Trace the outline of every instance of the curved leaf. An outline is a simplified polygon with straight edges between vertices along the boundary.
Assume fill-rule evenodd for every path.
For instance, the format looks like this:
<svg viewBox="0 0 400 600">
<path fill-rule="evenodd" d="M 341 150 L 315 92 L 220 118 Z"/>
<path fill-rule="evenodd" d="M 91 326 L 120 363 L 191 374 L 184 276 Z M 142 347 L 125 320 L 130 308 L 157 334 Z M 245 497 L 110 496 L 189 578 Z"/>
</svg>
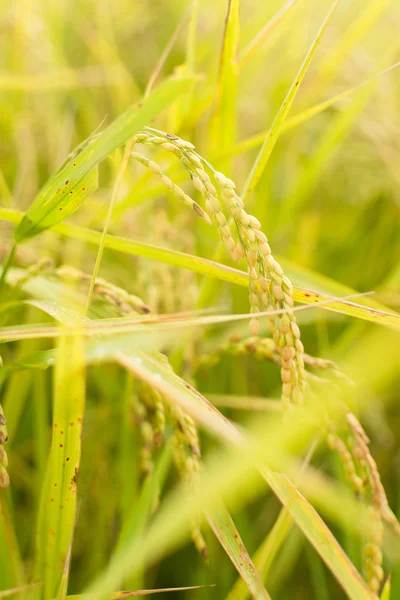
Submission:
<svg viewBox="0 0 400 600">
<path fill-rule="evenodd" d="M 222 502 L 218 502 L 218 507 L 213 506 L 213 511 L 209 513 L 206 509 L 207 520 L 209 524 L 243 580 L 246 584 L 251 594 L 258 600 L 270 600 L 270 597 L 262 584 L 260 577 L 242 541 L 234 523 L 229 513 Z"/>
<path fill-rule="evenodd" d="M 89 191 L 89 184 L 92 192 L 95 188 L 95 176 L 87 173 L 109 154 L 129 139 L 137 131 L 147 124 L 171 103 L 196 80 L 193 76 L 170 78 L 160 85 L 154 92 L 141 102 L 131 107 L 106 128 L 102 133 L 90 138 L 76 149 L 73 157 L 66 166 L 45 184 L 24 216 L 15 233 L 15 242 L 19 243 L 58 223 L 75 211 L 88 195 Z"/>
<path fill-rule="evenodd" d="M 266 137 L 254 164 L 246 181 L 242 195 L 244 201 L 255 187 L 260 179 L 281 132 L 284 123 L 295 98 L 300 85 L 304 78 L 310 64 L 328 25 L 331 18 L 340 1 L 341 0 L 335 0 L 330 10 L 320 28 L 288 92 L 284 100 Z"/>
<path fill-rule="evenodd" d="M 351 600 L 372 600 L 373 596 L 363 580 L 330 531 L 316 511 L 285 476 L 275 472 L 268 468 L 257 459 L 257 467 L 271 488 L 289 512 L 296 523 L 310 541 L 345 590 Z M 133 357 L 122 355 L 117 356 L 118 362 L 133 373 L 149 382 L 168 398 L 180 404 L 193 418 L 226 442 L 238 445 L 246 452 L 246 446 L 240 432 L 200 394 L 185 382 L 162 365 L 158 364 L 150 358 L 141 354 Z"/>
<path fill-rule="evenodd" d="M 105 247 L 130 255 L 141 256 L 186 269 L 211 277 L 248 288 L 248 274 L 242 271 L 207 259 L 166 248 L 132 240 L 118 236 L 108 235 L 105 241 Z M 391 311 L 385 306 L 371 299 L 366 300 L 367 306 L 338 298 L 328 293 L 323 293 L 298 286 L 294 286 L 294 298 L 296 302 L 313 305 L 321 308 L 383 325 L 387 325 L 400 330 L 400 315 Z M 54 229 L 63 235 L 98 245 L 101 239 L 101 233 L 93 230 L 69 224 L 59 224 Z M 292 269 L 288 271 L 294 281 L 298 278 L 297 273 L 302 276 L 306 276 L 311 285 L 312 281 L 318 288 L 318 282 L 324 281 L 324 287 L 333 286 L 337 289 L 345 289 L 356 296 L 356 292 L 324 276 L 294 264 L 290 263 Z M 9 221 L 16 223 L 20 221 L 22 215 L 9 209 L 0 209 L 0 218 Z M 278 258 L 285 265 L 285 259 Z"/>
</svg>

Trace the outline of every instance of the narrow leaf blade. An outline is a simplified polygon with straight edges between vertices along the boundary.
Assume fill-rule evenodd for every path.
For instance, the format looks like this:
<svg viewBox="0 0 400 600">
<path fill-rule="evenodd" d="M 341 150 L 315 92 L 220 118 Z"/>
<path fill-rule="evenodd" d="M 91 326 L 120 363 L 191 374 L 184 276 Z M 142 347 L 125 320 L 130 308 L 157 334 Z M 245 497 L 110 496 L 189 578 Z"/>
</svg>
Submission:
<svg viewBox="0 0 400 600">
<path fill-rule="evenodd" d="M 228 511 L 221 501 L 217 507 L 213 507 L 212 511 L 206 510 L 207 519 L 212 529 L 243 580 L 246 584 L 253 597 L 260 600 L 270 600 L 270 597 L 262 584 L 260 577 L 255 567 Z"/>
<path fill-rule="evenodd" d="M 295 98 L 300 85 L 304 78 L 310 64 L 323 36 L 331 18 L 340 1 L 341 0 L 335 0 L 308 52 L 295 79 L 292 84 L 283 102 L 267 135 L 245 184 L 243 192 L 243 198 L 246 198 L 256 186 L 262 175 L 281 132 L 284 123 Z"/>
<path fill-rule="evenodd" d="M 80 185 L 88 172 L 111 152 L 128 140 L 137 131 L 145 126 L 182 93 L 188 89 L 195 79 L 192 75 L 183 77 L 174 77 L 167 80 L 162 84 L 149 96 L 141 102 L 131 107 L 121 115 L 100 134 L 92 138 L 74 157 L 65 168 L 48 181 L 42 188 L 15 232 L 15 241 L 18 243 L 36 235 L 41 231 L 54 225 L 64 219 L 64 215 L 70 215 L 79 207 L 87 195 L 78 195 L 76 187 Z"/>
</svg>

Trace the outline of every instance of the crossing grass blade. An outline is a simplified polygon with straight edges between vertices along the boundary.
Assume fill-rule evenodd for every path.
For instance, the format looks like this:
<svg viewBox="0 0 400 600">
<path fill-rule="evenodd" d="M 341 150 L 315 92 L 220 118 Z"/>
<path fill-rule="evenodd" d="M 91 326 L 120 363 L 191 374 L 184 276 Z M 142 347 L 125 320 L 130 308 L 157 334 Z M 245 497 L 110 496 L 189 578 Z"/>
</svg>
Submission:
<svg viewBox="0 0 400 600">
<path fill-rule="evenodd" d="M 296 523 L 316 549 L 329 568 L 352 600 L 358 600 L 365 599 L 372 600 L 373 596 L 357 571 L 317 512 L 299 492 L 287 477 L 271 470 L 257 461 L 259 470 L 271 488 L 289 512 Z M 178 394 L 184 400 L 185 410 L 189 410 L 194 419 L 202 413 L 202 422 L 204 426 L 211 425 L 213 432 L 228 442 L 240 443 L 240 435 L 222 415 L 203 397 L 189 387 L 176 376 L 167 375 L 167 370 L 156 366 L 153 361 L 133 361 L 126 357 L 119 356 L 119 362 L 127 368 L 132 368 L 137 375 L 154 382 L 154 372 L 161 374 L 159 388 L 165 393 L 177 399 L 172 390 L 179 388 L 182 393 Z M 197 407 L 193 413 L 194 403 Z"/>
<path fill-rule="evenodd" d="M 181 592 L 188 591 L 192 591 L 204 589 L 213 586 L 201 585 L 199 586 L 178 587 L 170 588 L 149 589 L 130 591 L 123 591 L 117 592 L 111 596 L 111 600 L 123 600 L 127 598 L 140 597 L 148 596 L 156 594 Z M 87 600 L 88 596 L 84 594 L 77 594 L 79 595 L 73 595 L 67 596 L 67 600 Z"/>
<path fill-rule="evenodd" d="M 56 319 L 72 325 L 80 322 L 84 325 L 77 328 L 85 338 L 90 339 L 104 335 L 108 345 L 113 345 L 113 338 L 118 335 L 118 343 L 124 343 L 124 338 L 129 341 L 129 336 L 135 335 L 136 344 L 141 337 L 149 336 L 149 342 L 158 332 L 162 335 L 178 329 L 188 330 L 198 327 L 229 324 L 240 321 L 246 321 L 253 315 L 260 317 L 271 316 L 275 314 L 284 314 L 284 310 L 255 313 L 232 314 L 228 315 L 221 314 L 198 316 L 181 313 L 170 315 L 156 315 L 148 317 L 138 317 L 130 318 L 126 317 L 106 319 L 91 321 L 81 319 L 77 321 L 75 315 L 68 311 L 54 307 L 43 302 L 33 301 L 25 302 L 38 308 Z M 18 328 L 13 326 L 0 328 L 0 341 L 5 342 L 38 339 L 59 338 L 62 334 L 58 328 L 46 323 L 28 324 Z M 302 306 L 293 308 L 294 311 L 301 312 L 308 310 L 311 306 Z M 69 335 L 75 335 L 75 330 L 71 328 Z"/>
<path fill-rule="evenodd" d="M 282 104 L 266 137 L 254 164 L 245 183 L 242 195 L 244 201 L 256 186 L 262 175 L 268 162 L 270 156 L 280 135 L 283 125 L 289 112 L 301 83 L 305 76 L 309 66 L 319 45 L 327 27 L 340 1 L 336 0 L 333 4 L 309 50 Z"/>
<path fill-rule="evenodd" d="M 385 306 L 371 299 L 365 301 L 366 306 L 336 297 L 339 288 L 349 290 L 348 296 L 357 293 L 348 287 L 343 288 L 337 283 L 324 276 L 290 263 L 291 267 L 288 273 L 293 281 L 307 277 L 308 285 L 314 284 L 317 289 L 323 280 L 325 293 L 297 286 L 294 289 L 294 298 L 296 302 L 312 305 L 327 310 L 358 318 L 378 324 L 400 328 L 400 315 L 391 311 Z M 193 271 L 200 274 L 248 288 L 248 277 L 247 273 L 207 259 L 173 250 L 135 241 L 122 237 L 107 235 L 104 247 L 128 254 L 145 257 Z M 69 224 L 61 224 L 56 227 L 56 231 L 70 237 L 98 245 L 101 239 L 101 233 Z M 0 209 L 0 218 L 17 222 L 21 217 L 13 211 L 5 209 Z M 278 259 L 284 264 L 284 260 Z"/>
<path fill-rule="evenodd" d="M 267 481 L 293 518 L 295 522 L 314 547 L 346 592 L 349 598 L 356 600 L 363 598 L 372 600 L 375 596 L 368 588 L 355 568 L 349 560 L 328 528 L 318 514 L 299 492 L 286 476 L 271 472 L 267 475 L 264 469 Z"/>
<path fill-rule="evenodd" d="M 296 522 L 303 530 L 348 593 L 350 598 L 370 598 L 363 583 L 329 531 L 318 515 L 304 499 L 299 497 L 298 491 L 282 476 L 262 467 L 261 471 L 266 480 L 287 508 Z M 228 442 L 238 444 L 241 437 L 227 420 L 198 393 L 162 365 L 158 363 L 153 359 L 142 354 L 137 354 L 130 358 L 120 355 L 116 357 L 122 365 L 133 370 L 136 375 L 150 381 L 164 393 L 168 396 L 173 395 L 175 402 L 179 397 L 183 402 L 183 408 L 222 439 Z M 296 504 L 296 510 L 291 509 L 292 504 Z"/>
<path fill-rule="evenodd" d="M 254 51 L 256 51 L 265 39 L 277 26 L 281 21 L 289 12 L 293 8 L 297 1 L 298 0 L 288 0 L 279 10 L 262 28 L 240 53 L 239 60 L 239 65 L 241 70 L 245 66 L 247 62 L 251 57 Z"/>
<path fill-rule="evenodd" d="M 271 530 L 258 548 L 254 556 L 254 563 L 263 581 L 267 580 L 272 564 L 284 543 L 294 526 L 294 522 L 287 509 L 283 506 Z M 239 578 L 234 585 L 227 599 L 228 600 L 247 600 L 248 596 L 248 592 L 243 584 L 243 580 Z M 313 443 L 308 452 L 302 465 L 303 470 L 308 467 L 317 444 Z"/>
<path fill-rule="evenodd" d="M 215 504 L 211 513 L 206 510 L 207 519 L 209 524 L 240 575 L 243 581 L 254 598 L 258 600 L 267 600 L 271 598 L 262 584 L 260 577 L 242 541 L 231 516 L 222 502 L 218 502 L 216 507 Z"/>
<path fill-rule="evenodd" d="M 130 138 L 138 130 L 149 124 L 159 113 L 167 107 L 197 79 L 192 76 L 171 77 L 164 82 L 151 94 L 141 102 L 131 107 L 114 121 L 101 133 L 94 137 L 81 147 L 62 171 L 58 173 L 45 184 L 22 220 L 15 233 L 15 242 L 19 243 L 58 223 L 77 209 L 87 196 L 88 188 L 89 184 L 85 177 L 91 177 L 91 189 L 94 189 L 94 174 L 87 175 L 97 164 Z M 78 194 L 78 185 L 82 193 Z"/>
<path fill-rule="evenodd" d="M 375 74 L 371 77 L 357 85 L 347 89 L 323 101 L 313 105 L 308 108 L 303 110 L 291 117 L 287 118 L 281 129 L 281 134 L 291 131 L 294 128 L 306 122 L 313 117 L 327 110 L 331 107 L 339 103 L 343 100 L 351 96 L 363 87 L 375 80 L 387 74 L 396 69 L 400 66 L 400 62 L 397 62 L 389 67 Z M 236 144 L 222 156 L 217 155 L 213 160 L 220 158 L 235 156 L 257 147 L 262 144 L 269 132 L 269 129 Z"/>
<path fill-rule="evenodd" d="M 289 192 L 287 198 L 283 204 L 280 219 L 286 221 L 289 217 L 294 218 L 317 184 L 328 162 L 341 146 L 342 141 L 348 136 L 350 129 L 354 127 L 371 98 L 376 88 L 378 75 L 370 78 L 360 87 L 356 91 L 349 106 L 342 111 L 333 119 L 330 127 L 325 131 L 308 161 L 304 166 L 301 175 Z M 400 45 L 397 39 L 387 52 L 389 61 L 396 56 Z M 380 73 L 388 72 L 386 70 Z"/>
<path fill-rule="evenodd" d="M 40 586 L 41 585 L 36 583 L 30 585 L 20 586 L 2 591 L 0 591 L 0 600 L 4 600 L 9 598 L 20 597 L 21 595 L 23 598 L 25 593 L 31 591 Z"/>
<path fill-rule="evenodd" d="M 261 465 L 252 450 L 251 454 L 266 481 L 287 508 L 295 521 L 314 546 L 352 600 L 371 600 L 373 596 L 325 524 L 313 508 L 299 493 L 287 478 Z M 150 382 L 169 399 L 179 403 L 183 409 L 220 439 L 238 446 L 243 450 L 240 434 L 206 399 L 167 369 L 150 358 L 140 355 L 131 356 L 117 355 L 117 359 L 120 364 L 134 373 L 138 377 Z M 140 544 L 143 560 L 149 561 L 153 558 L 157 547 L 157 557 L 171 542 L 174 546 L 178 538 L 171 533 L 177 526 L 182 527 L 190 513 L 183 510 L 172 518 L 169 514 L 172 506 L 167 504 L 167 508 L 160 511 L 163 516 L 156 520 L 164 525 L 168 522 L 168 537 L 163 528 L 156 534 L 153 527 L 151 536 L 142 538 Z M 126 547 L 125 555 L 113 569 L 106 572 L 90 591 L 90 598 L 98 597 L 101 590 L 107 592 L 128 568 L 134 568 L 137 539 Z M 164 543 L 160 545 L 160 535 L 163 535 Z M 237 470 L 240 461 L 234 466 Z M 195 500 L 200 503 L 200 496 Z"/>
<path fill-rule="evenodd" d="M 371 0 L 363 4 L 363 8 L 356 17 L 347 31 L 341 36 L 338 39 L 331 51 L 322 62 L 319 70 L 318 77 L 317 88 L 324 88 L 340 71 L 345 61 L 350 55 L 352 50 L 373 26 L 386 8 L 390 5 L 390 0 Z"/>
<path fill-rule="evenodd" d="M 259 548 L 254 556 L 254 563 L 258 569 L 262 577 L 263 581 L 267 580 L 268 574 L 273 560 L 282 544 L 292 529 L 294 524 L 292 519 L 285 508 L 283 508 L 275 522 L 273 527 L 267 537 Z M 227 600 L 247 600 L 248 593 L 241 579 L 238 579 L 232 589 Z"/>
</svg>

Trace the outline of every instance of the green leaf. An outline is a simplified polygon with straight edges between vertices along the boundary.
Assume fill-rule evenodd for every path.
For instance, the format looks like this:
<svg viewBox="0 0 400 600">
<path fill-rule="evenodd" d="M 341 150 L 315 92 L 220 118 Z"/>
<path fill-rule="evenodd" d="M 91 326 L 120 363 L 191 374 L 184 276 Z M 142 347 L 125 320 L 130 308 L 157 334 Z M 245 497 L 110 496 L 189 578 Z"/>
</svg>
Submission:
<svg viewBox="0 0 400 600">
<path fill-rule="evenodd" d="M 290 513 L 293 518 L 306 535 L 352 599 L 368 599 L 372 597 L 362 580 L 322 520 L 317 513 L 286 478 L 261 465 L 257 459 L 258 468 L 268 483 Z M 232 443 L 241 447 L 243 442 L 240 434 L 205 398 L 154 358 L 141 353 L 128 356 L 120 353 L 114 355 L 121 364 L 133 372 L 137 376 L 149 382 L 168 398 L 179 403 L 186 412 L 225 442 Z M 274 455 L 277 456 L 277 449 L 274 445 Z M 295 422 L 292 427 L 297 427 L 300 423 Z M 96 340 L 98 345 L 102 344 L 102 340 Z M 251 451 L 251 456 L 258 456 Z M 274 444 L 272 438 L 269 444 Z M 301 425 L 304 431 L 304 423 Z"/>
<path fill-rule="evenodd" d="M 359 574 L 319 515 L 316 511 L 285 476 L 274 472 L 259 462 L 253 446 L 249 452 L 254 459 L 260 472 L 276 495 L 287 509 L 296 523 L 313 545 L 348 595 L 353 600 L 372 600 L 373 596 Z M 169 399 L 176 402 L 196 420 L 226 442 L 238 445 L 246 452 L 246 447 L 240 434 L 232 424 L 228 421 L 200 394 L 177 376 L 164 367 L 148 357 L 141 355 L 132 358 L 120 354 L 117 358 L 120 364 L 134 373 L 139 377 L 148 381 Z"/>
<path fill-rule="evenodd" d="M 15 233 L 16 244 L 28 238 L 34 237 L 42 231 L 52 227 L 55 224 L 72 215 L 86 199 L 88 196 L 96 191 L 98 187 L 98 167 L 96 164 L 90 171 L 79 178 L 69 179 L 68 168 L 63 169 L 57 174 L 42 188 L 25 215 Z M 65 177 L 62 176 L 65 171 Z"/>
<path fill-rule="evenodd" d="M 208 522 L 242 579 L 246 584 L 251 594 L 258 600 L 267 600 L 271 598 L 262 584 L 260 577 L 253 563 L 230 515 L 226 508 L 222 502 L 213 503 L 212 511 L 205 510 Z"/>
<path fill-rule="evenodd" d="M 255 162 L 246 181 L 242 195 L 244 201 L 249 194 L 250 194 L 257 184 L 262 175 L 281 132 L 284 123 L 309 66 L 332 16 L 340 0 L 335 0 L 319 31 L 312 44 L 284 100 L 266 137 Z"/>
<path fill-rule="evenodd" d="M 282 508 L 272 528 L 257 550 L 254 556 L 254 563 L 263 580 L 261 581 L 266 581 L 270 571 L 272 563 L 292 530 L 294 522 L 292 518 L 285 507 Z M 228 600 L 247 600 L 248 596 L 248 592 L 243 584 L 243 580 L 239 578 L 234 585 L 227 599 Z M 308 466 L 315 448 L 315 443 L 313 443 L 302 465 L 302 469 Z"/>
<path fill-rule="evenodd" d="M 77 480 L 80 462 L 82 427 L 85 399 L 84 349 L 81 337 L 77 335 L 73 338 L 61 337 L 56 351 L 54 387 L 53 430 L 49 463 L 42 494 L 37 536 L 38 548 L 38 569 L 40 579 L 43 583 L 43 600 L 50 600 L 59 591 L 64 589 L 63 581 L 75 523 L 77 496 Z"/>
<path fill-rule="evenodd" d="M 236 105 L 238 70 L 239 17 L 239 0 L 228 0 L 227 9 L 220 62 L 219 77 L 217 91 L 216 107 L 212 124 L 212 130 L 215 134 L 215 145 L 223 151 L 229 148 L 234 144 L 236 135 Z"/>
<path fill-rule="evenodd" d="M 396 62 L 387 68 L 373 75 L 359 84 L 349 88 L 335 95 L 328 99 L 313 105 L 289 118 L 285 122 L 282 126 L 281 134 L 289 132 L 294 128 L 306 122 L 315 116 L 320 114 L 341 101 L 351 96 L 363 87 L 396 69 L 400 66 L 400 62 Z M 261 145 L 269 133 L 269 129 L 240 142 L 235 145 L 220 156 L 220 150 L 212 160 L 216 160 L 227 157 L 235 156 Z"/>
<path fill-rule="evenodd" d="M 273 472 L 268 469 L 263 469 L 262 473 L 274 492 L 286 508 L 298 526 L 313 545 L 319 554 L 346 592 L 350 599 L 355 600 L 368 599 L 372 600 L 374 596 L 344 552 L 324 522 L 312 506 L 300 493 L 285 475 Z"/>
<path fill-rule="evenodd" d="M 262 44 L 267 36 L 271 34 L 271 33 L 294 6 L 298 0 L 288 0 L 278 11 L 262 28 L 240 53 L 239 62 L 240 70 L 252 56 L 254 51 Z"/>
<path fill-rule="evenodd" d="M 52 186 L 50 195 L 44 187 L 41 191 L 29 209 L 15 233 L 16 242 L 20 242 L 25 240 L 38 234 L 42 231 L 51 227 L 55 224 L 72 215 L 88 196 L 97 190 L 98 186 L 98 167 L 96 166 L 73 184 L 65 177 L 63 183 L 58 181 L 59 188 Z"/>
<path fill-rule="evenodd" d="M 89 173 L 95 166 L 109 154 L 125 142 L 154 118 L 169 105 L 196 80 L 193 76 L 170 78 L 160 85 L 154 92 L 141 102 L 131 107 L 121 115 L 100 134 L 95 136 L 80 148 L 65 168 L 58 173 L 45 184 L 26 213 L 15 233 L 15 242 L 19 243 L 38 234 L 45 229 L 51 227 L 73 213 L 87 197 L 89 190 L 93 191 L 97 182 L 96 169 Z"/>
<path fill-rule="evenodd" d="M 391 575 L 389 575 L 384 585 L 382 592 L 380 596 L 380 600 L 390 600 L 391 596 Z"/>
<path fill-rule="evenodd" d="M 287 193 L 287 197 L 283 203 L 280 218 L 281 222 L 288 222 L 296 217 L 300 209 L 304 209 L 306 202 L 323 174 L 327 164 L 338 150 L 352 128 L 358 122 L 360 115 L 365 109 L 376 88 L 379 75 L 386 71 L 383 71 L 376 76 L 368 79 L 363 85 L 359 86 L 348 107 L 338 113 L 331 121 L 330 125 L 322 134 L 309 158 L 304 164 L 299 178 L 293 184 Z M 399 44 L 397 43 L 386 52 L 384 62 L 393 60 L 397 53 Z"/>
<path fill-rule="evenodd" d="M 183 268 L 211 277 L 248 288 L 248 274 L 244 272 L 216 262 L 193 255 L 117 236 L 107 235 L 104 247 L 131 255 L 140 256 Z M 294 286 L 294 300 L 300 303 L 311 305 L 327 310 L 358 318 L 378 324 L 385 325 L 400 329 L 400 315 L 389 310 L 385 305 L 370 299 L 364 301 L 367 306 L 354 302 L 336 297 L 334 292 L 323 293 L 306 288 Z M 318 287 L 323 280 L 325 289 L 339 289 L 348 290 L 348 295 L 358 294 L 354 290 L 332 280 L 327 277 L 289 262 L 277 257 L 283 265 L 287 264 L 291 266 L 288 274 L 294 282 L 300 277 L 306 277 L 309 284 Z M 88 229 L 68 224 L 59 224 L 54 230 L 70 237 L 98 245 L 101 239 L 101 233 Z M 17 223 L 20 216 L 13 211 L 0 208 L 0 217 Z"/>
<path fill-rule="evenodd" d="M 352 21 L 348 30 L 338 37 L 336 42 L 323 60 L 318 75 L 318 88 L 327 87 L 330 81 L 334 79 L 343 67 L 343 63 L 347 60 L 353 49 L 373 26 L 376 22 L 382 13 L 390 4 L 390 0 L 370 0 L 361 5 L 363 9 L 358 11 L 356 18 Z"/>
</svg>

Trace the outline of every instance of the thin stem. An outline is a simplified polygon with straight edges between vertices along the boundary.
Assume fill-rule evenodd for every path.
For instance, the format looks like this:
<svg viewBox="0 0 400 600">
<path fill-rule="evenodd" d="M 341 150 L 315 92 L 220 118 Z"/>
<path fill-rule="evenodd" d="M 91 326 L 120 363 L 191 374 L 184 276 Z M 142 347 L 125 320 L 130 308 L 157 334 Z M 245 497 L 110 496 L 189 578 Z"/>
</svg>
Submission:
<svg viewBox="0 0 400 600">
<path fill-rule="evenodd" d="M 5 281 L 6 275 L 11 265 L 14 258 L 17 247 L 17 244 L 14 244 L 11 249 L 9 253 L 3 268 L 2 271 L 0 282 L 0 289 L 2 288 Z"/>
<path fill-rule="evenodd" d="M 112 192 L 107 214 L 104 225 L 94 268 L 84 311 L 85 317 L 87 314 L 89 309 L 95 283 L 98 274 L 103 253 L 108 230 L 111 219 L 114 203 L 119 191 L 120 187 L 128 162 L 131 153 L 135 142 L 135 136 L 126 144 L 124 155 L 115 182 Z"/>
<path fill-rule="evenodd" d="M 148 81 L 145 91 L 144 96 L 145 99 L 149 95 L 157 78 L 169 55 L 174 45 L 186 22 L 187 18 L 192 10 L 195 3 L 195 1 L 193 0 L 191 4 L 187 8 L 181 20 L 178 24 L 175 30 L 169 40 Z"/>
</svg>

